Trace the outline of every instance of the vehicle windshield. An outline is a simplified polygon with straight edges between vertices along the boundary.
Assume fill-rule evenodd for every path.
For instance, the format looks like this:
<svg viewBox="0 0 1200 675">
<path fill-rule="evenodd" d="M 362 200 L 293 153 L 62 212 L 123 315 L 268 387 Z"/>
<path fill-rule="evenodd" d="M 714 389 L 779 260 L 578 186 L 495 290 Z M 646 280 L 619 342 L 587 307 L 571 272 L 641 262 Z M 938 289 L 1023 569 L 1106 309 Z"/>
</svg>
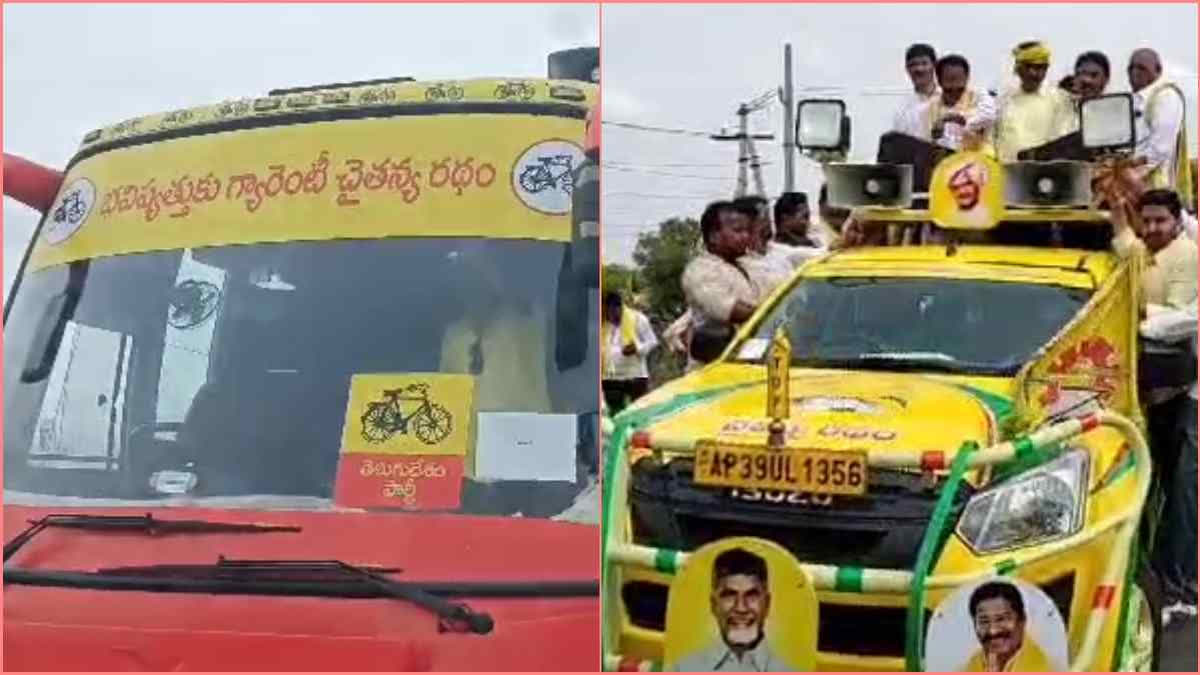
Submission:
<svg viewBox="0 0 1200 675">
<path fill-rule="evenodd" d="M 4 485 L 8 503 L 227 503 L 232 506 L 276 503 L 285 507 L 389 507 L 471 514 L 553 517 L 570 508 L 594 474 L 597 301 L 572 275 L 564 243 L 516 239 L 403 237 L 207 247 L 95 258 L 31 272 L 22 279 L 6 321 L 4 351 Z M 459 374 L 472 383 L 470 398 L 439 389 L 437 374 Z M 383 378 L 361 401 L 351 384 L 362 377 Z M 436 444 L 461 432 L 464 446 L 448 450 Z M 393 438 L 419 448 L 386 454 Z M 349 441 L 362 456 L 359 464 L 347 463 Z M 514 423 L 530 430 L 528 438 L 510 433 Z M 457 470 L 442 461 L 457 454 L 462 462 Z M 44 339 L 57 325 L 62 340 Z M 536 460 L 514 456 L 523 447 Z M 356 423 L 360 433 L 343 432 Z"/>
<path fill-rule="evenodd" d="M 763 362 L 767 343 L 781 324 L 785 326 L 791 343 L 794 366 L 889 370 L 920 370 L 983 375 L 1012 375 L 1075 315 L 1090 295 L 1089 291 L 1049 285 L 973 280 L 918 278 L 841 277 L 801 279 L 757 326 L 752 338 L 744 342 L 734 355 L 740 361 Z"/>
</svg>

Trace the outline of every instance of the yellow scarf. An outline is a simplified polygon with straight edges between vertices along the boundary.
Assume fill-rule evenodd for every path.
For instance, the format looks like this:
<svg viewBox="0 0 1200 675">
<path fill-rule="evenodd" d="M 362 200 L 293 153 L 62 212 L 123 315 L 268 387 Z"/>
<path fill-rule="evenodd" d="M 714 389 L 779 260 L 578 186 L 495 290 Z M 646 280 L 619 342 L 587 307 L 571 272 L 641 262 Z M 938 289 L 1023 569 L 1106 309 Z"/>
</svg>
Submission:
<svg viewBox="0 0 1200 675">
<path fill-rule="evenodd" d="M 1048 660 L 1044 653 L 1027 632 L 1023 638 L 1022 645 L 1009 661 L 1001 672 L 1048 672 L 1052 671 Z M 987 662 L 985 654 L 982 649 L 973 655 L 962 670 L 966 672 L 994 672 Z"/>
<path fill-rule="evenodd" d="M 628 308 L 623 307 L 619 325 L 619 333 L 622 346 L 636 345 L 636 315 Z M 612 324 L 607 321 L 602 321 L 602 336 L 605 347 L 601 351 L 602 368 L 604 367 L 607 356 L 607 346 L 611 340 L 611 332 L 613 328 Z"/>
<path fill-rule="evenodd" d="M 1186 106 L 1185 102 L 1185 113 L 1176 142 L 1175 157 L 1175 170 L 1176 178 L 1174 187 L 1168 184 L 1167 173 L 1159 169 L 1154 170 L 1149 177 L 1151 188 L 1174 188 L 1186 205 L 1193 205 L 1195 197 L 1190 163 L 1188 156 Z M 1187 101 L 1179 87 L 1164 77 L 1160 78 L 1146 88 L 1143 95 L 1146 101 L 1145 115 L 1150 116 L 1158 100 L 1158 95 L 1170 89 L 1180 96 L 1181 101 Z"/>
</svg>

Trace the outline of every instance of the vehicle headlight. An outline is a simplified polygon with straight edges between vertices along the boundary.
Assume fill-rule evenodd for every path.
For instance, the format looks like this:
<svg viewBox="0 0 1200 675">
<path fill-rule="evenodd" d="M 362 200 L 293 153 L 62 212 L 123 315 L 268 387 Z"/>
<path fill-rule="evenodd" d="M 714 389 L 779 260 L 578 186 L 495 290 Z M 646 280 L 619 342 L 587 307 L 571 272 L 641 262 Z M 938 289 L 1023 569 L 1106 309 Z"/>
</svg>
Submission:
<svg viewBox="0 0 1200 675">
<path fill-rule="evenodd" d="M 1015 548 L 1031 546 L 1076 533 L 1082 525 L 1086 492 L 1089 456 L 1084 450 L 1073 450 L 1046 464 L 1016 476 L 973 496 L 968 502 L 958 522 L 957 533 L 976 553 L 985 554 Z"/>
</svg>

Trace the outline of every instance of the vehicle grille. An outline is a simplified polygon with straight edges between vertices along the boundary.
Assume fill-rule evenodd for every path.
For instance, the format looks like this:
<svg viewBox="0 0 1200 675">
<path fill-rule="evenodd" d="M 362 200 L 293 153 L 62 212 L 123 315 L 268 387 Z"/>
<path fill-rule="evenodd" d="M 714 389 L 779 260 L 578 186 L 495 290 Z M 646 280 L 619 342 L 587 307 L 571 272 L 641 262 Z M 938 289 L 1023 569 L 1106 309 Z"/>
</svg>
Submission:
<svg viewBox="0 0 1200 675">
<path fill-rule="evenodd" d="M 664 466 L 646 457 L 633 466 L 630 496 L 634 540 L 643 545 L 689 551 L 719 539 L 735 536 L 760 537 L 777 542 L 805 562 L 912 570 L 922 537 L 936 503 L 938 486 L 927 487 L 919 474 L 900 471 L 872 470 L 868 494 L 863 498 L 834 497 L 829 505 L 752 502 L 733 496 L 730 490 L 696 485 L 692 479 L 692 459 L 681 457 Z M 955 498 L 952 518 L 956 518 L 971 493 L 971 487 L 964 483 Z"/>
</svg>

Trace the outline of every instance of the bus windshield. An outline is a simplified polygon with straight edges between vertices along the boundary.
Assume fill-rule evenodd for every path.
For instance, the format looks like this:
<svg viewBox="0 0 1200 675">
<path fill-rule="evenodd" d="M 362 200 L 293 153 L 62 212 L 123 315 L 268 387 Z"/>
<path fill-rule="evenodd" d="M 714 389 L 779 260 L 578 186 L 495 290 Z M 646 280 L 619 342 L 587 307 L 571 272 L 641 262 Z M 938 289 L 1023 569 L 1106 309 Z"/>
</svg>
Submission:
<svg viewBox="0 0 1200 675">
<path fill-rule="evenodd" d="M 588 333 L 576 321 L 595 329 L 596 305 L 564 267 L 566 244 L 542 241 L 411 237 L 210 247 L 106 257 L 50 267 L 28 275 L 15 299 L 5 341 L 5 494 L 129 500 L 270 495 L 332 500 L 345 471 L 381 474 L 364 506 L 414 506 L 481 514 L 555 515 L 568 507 L 587 481 L 588 410 L 595 405 L 595 366 L 561 361 L 562 343 L 585 343 L 568 350 L 587 354 Z M 560 459 L 553 471 L 492 481 L 484 473 L 489 454 L 505 451 L 492 438 L 476 437 L 475 447 L 450 450 L 475 461 L 476 467 L 447 466 L 436 443 L 454 427 L 470 425 L 471 407 L 485 421 L 489 412 L 545 421 Z M 417 388 L 366 423 L 352 398 L 352 378 L 366 374 L 420 374 L 428 385 L 432 374 L 468 375 L 474 383 L 473 406 L 447 397 L 434 380 L 424 408 Z M 32 352 L 54 296 L 71 294 L 74 307 L 48 371 L 31 383 L 28 371 L 43 355 Z M 382 442 L 406 436 L 431 453 L 387 455 Z M 461 491 L 434 480 L 446 469 L 461 477 Z M 377 461 L 352 466 L 345 463 L 353 446 Z M 345 443 L 347 420 L 363 425 L 358 438 Z M 386 385 L 368 395 L 387 404 Z M 565 324 L 556 318 L 564 309 L 579 318 Z M 500 432 L 481 421 L 475 435 Z M 400 375 L 394 382 L 400 389 L 414 384 Z M 429 485 L 409 485 L 413 473 Z"/>
</svg>

